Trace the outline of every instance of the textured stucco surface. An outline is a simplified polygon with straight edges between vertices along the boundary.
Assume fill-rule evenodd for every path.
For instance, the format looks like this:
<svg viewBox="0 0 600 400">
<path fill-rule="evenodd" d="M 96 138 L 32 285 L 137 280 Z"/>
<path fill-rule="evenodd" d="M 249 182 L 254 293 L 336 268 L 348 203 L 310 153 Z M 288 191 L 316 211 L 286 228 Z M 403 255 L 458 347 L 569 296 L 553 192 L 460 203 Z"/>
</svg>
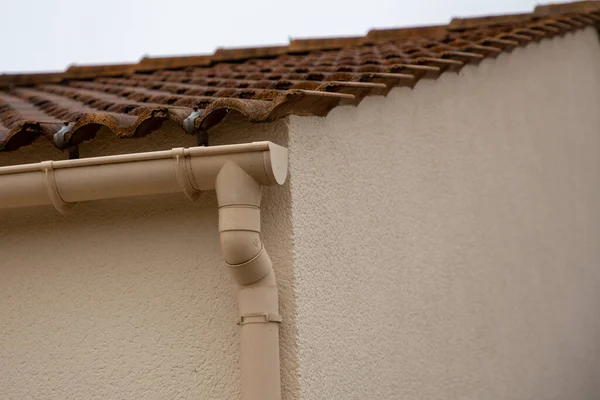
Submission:
<svg viewBox="0 0 600 400">
<path fill-rule="evenodd" d="M 236 324 L 235 287 L 221 256 L 217 226 L 217 207 L 214 192 L 208 192 L 196 203 L 189 203 L 182 194 L 103 201 L 77 205 L 71 215 L 59 216 L 51 206 L 0 211 L 0 399 L 103 399 L 161 400 L 166 399 L 239 399 L 238 330 Z M 292 315 L 294 307 L 291 292 L 291 215 L 281 208 L 289 204 L 289 187 L 264 189 L 262 218 L 265 244 L 273 260 L 280 285 L 282 315 Z M 115 141 L 109 132 L 102 132 L 97 140 L 82 145 L 82 155 L 89 156 L 164 149 L 194 144 L 194 138 L 168 128 L 145 139 Z M 283 122 L 236 130 L 226 125 L 211 138 L 214 144 L 269 140 L 286 145 L 286 128 Z M 282 324 L 281 335 L 284 386 L 287 399 L 297 390 L 296 353 L 288 350 L 294 347 L 294 320 L 290 318 Z M 5 165 L 65 157 L 41 139 L 30 149 L 1 155 L 0 163 Z"/>
<path fill-rule="evenodd" d="M 437 81 L 420 81 L 414 90 L 394 89 L 387 98 L 367 98 L 360 106 L 335 109 L 327 118 L 291 118 L 289 123 L 298 343 L 300 366 L 300 386 L 303 399 L 587 399 L 600 397 L 600 206 L 600 44 L 592 29 L 521 48 L 455 74 L 445 74 Z"/>
</svg>

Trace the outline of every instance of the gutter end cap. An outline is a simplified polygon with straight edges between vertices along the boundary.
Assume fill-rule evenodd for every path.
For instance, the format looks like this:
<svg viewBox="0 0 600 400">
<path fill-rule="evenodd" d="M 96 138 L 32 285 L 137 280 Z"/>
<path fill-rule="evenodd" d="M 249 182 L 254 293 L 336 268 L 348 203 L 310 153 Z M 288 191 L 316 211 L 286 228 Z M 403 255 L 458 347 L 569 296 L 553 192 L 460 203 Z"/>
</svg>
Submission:
<svg viewBox="0 0 600 400">
<path fill-rule="evenodd" d="M 265 169 L 270 182 L 272 184 L 282 185 L 286 182 L 288 169 L 288 149 L 268 141 L 269 152 L 265 154 L 264 160 L 265 162 Z"/>
</svg>

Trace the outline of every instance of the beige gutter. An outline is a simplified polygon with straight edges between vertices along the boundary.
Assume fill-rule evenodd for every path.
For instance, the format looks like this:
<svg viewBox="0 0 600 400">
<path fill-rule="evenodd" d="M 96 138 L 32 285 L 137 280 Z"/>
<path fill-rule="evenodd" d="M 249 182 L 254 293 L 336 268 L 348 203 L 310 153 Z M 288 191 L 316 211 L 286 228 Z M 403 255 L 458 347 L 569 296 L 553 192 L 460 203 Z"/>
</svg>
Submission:
<svg viewBox="0 0 600 400">
<path fill-rule="evenodd" d="M 283 185 L 287 175 L 287 149 L 269 142 L 257 142 L 245 144 L 207 147 L 179 148 L 163 151 L 73 160 L 53 161 L 0 168 L 0 209 L 52 204 L 60 213 L 66 213 L 78 202 L 182 191 L 193 202 L 203 190 L 216 190 L 219 207 L 219 230 L 223 255 L 238 286 L 238 301 L 240 333 L 240 355 L 242 382 L 242 400 L 277 400 L 281 399 L 279 348 L 279 321 L 278 291 L 271 261 L 260 239 L 260 208 L 262 185 Z"/>
</svg>

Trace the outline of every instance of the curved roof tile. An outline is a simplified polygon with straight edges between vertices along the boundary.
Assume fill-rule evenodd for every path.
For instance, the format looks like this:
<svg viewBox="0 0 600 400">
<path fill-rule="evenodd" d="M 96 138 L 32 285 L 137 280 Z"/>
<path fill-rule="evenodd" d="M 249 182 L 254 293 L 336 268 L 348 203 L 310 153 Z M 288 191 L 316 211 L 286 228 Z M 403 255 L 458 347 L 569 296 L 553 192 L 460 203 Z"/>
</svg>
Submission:
<svg viewBox="0 0 600 400">
<path fill-rule="evenodd" d="M 454 19 L 446 26 L 372 30 L 365 37 L 309 39 L 295 39 L 287 46 L 234 49 L 219 49 L 212 55 L 180 57 L 145 57 L 137 64 L 86 66 L 72 66 L 62 73 L 0 75 L 0 151 L 15 150 L 32 142 L 42 135 L 59 148 L 70 148 L 93 138 L 101 127 L 107 127 L 118 137 L 136 137 L 146 135 L 158 129 L 167 119 L 198 132 L 209 130 L 231 113 L 238 113 L 250 122 L 272 121 L 290 114 L 324 116 L 334 107 L 345 104 L 357 104 L 366 96 L 385 95 L 395 86 L 413 86 L 420 79 L 434 79 L 444 72 L 458 71 L 466 64 L 478 64 L 484 59 L 529 43 L 591 26 L 600 27 L 599 2 L 586 1 L 577 3 L 541 6 L 530 14 Z M 193 120 L 193 129 L 184 121 L 193 113 L 200 116 Z"/>
</svg>

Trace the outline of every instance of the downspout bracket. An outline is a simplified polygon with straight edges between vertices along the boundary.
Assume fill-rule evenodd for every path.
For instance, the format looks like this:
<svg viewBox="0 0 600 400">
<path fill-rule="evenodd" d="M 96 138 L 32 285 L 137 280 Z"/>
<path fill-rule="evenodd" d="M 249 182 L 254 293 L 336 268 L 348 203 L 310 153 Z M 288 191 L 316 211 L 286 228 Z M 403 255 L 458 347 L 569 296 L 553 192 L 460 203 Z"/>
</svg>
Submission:
<svg viewBox="0 0 600 400">
<path fill-rule="evenodd" d="M 269 323 L 273 322 L 277 323 L 281 323 L 282 319 L 281 315 L 274 313 L 248 313 L 250 314 L 241 315 L 238 319 L 237 325 L 253 324 L 258 323 Z"/>
</svg>

